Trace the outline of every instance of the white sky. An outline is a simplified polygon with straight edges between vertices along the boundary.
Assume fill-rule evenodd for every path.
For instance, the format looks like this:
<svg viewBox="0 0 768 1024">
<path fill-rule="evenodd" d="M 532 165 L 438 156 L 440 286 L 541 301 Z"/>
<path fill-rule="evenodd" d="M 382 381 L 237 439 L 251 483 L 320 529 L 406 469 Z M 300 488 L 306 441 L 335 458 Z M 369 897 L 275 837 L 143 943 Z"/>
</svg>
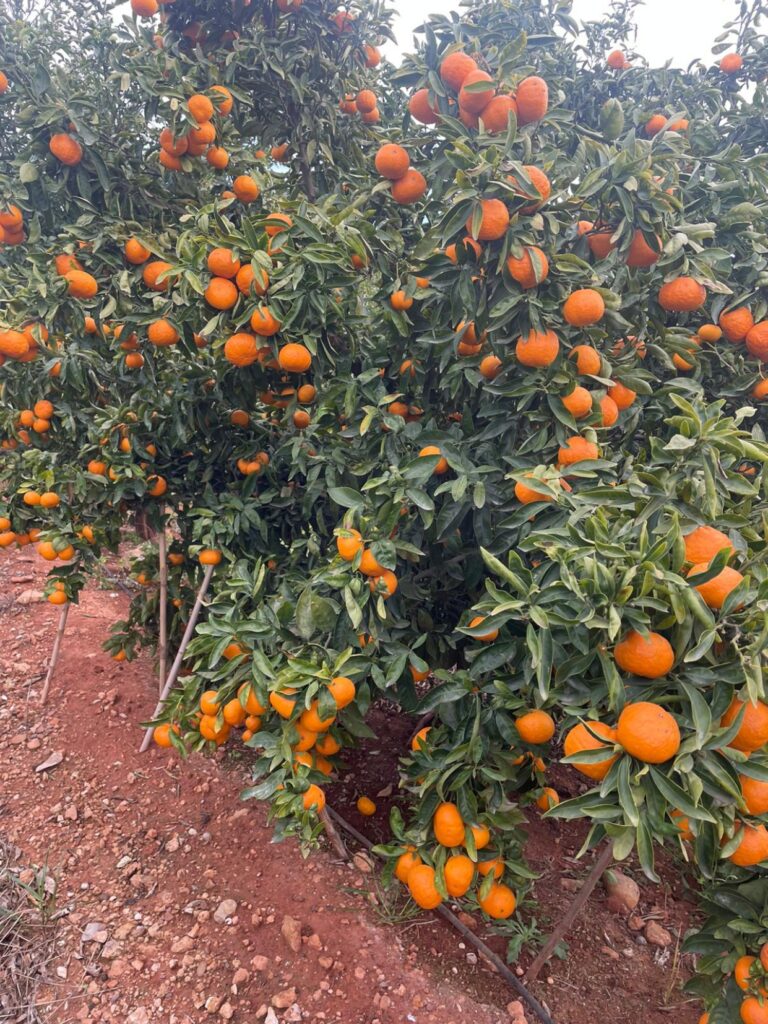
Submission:
<svg viewBox="0 0 768 1024">
<path fill-rule="evenodd" d="M 637 13 L 638 29 L 637 50 L 654 66 L 660 66 L 670 59 L 675 66 L 686 66 L 693 58 L 711 59 L 711 47 L 726 21 L 730 21 L 738 9 L 734 0 L 647 0 Z M 395 32 L 399 45 L 396 51 L 389 43 L 386 48 L 389 59 L 399 63 L 398 52 L 411 50 L 412 30 L 430 13 L 446 13 L 452 9 L 459 9 L 456 0 L 396 0 L 401 12 L 395 22 Z M 578 21 L 598 20 L 609 6 L 608 0 L 574 0 L 573 14 Z"/>
</svg>

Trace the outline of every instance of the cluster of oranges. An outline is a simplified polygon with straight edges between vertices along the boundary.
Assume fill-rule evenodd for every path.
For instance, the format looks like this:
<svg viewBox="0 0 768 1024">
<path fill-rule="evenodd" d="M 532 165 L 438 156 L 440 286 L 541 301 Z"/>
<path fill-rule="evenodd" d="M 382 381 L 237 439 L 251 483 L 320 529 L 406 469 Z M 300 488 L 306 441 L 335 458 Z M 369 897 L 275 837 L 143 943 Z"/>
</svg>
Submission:
<svg viewBox="0 0 768 1024">
<path fill-rule="evenodd" d="M 361 533 L 353 528 L 343 528 L 337 532 L 336 546 L 339 556 L 346 562 L 351 563 L 360 573 L 369 578 L 369 586 L 372 593 L 379 593 L 386 599 L 390 597 L 398 590 L 398 579 L 394 572 L 381 565 L 377 560 L 371 549 L 366 547 Z"/>
<path fill-rule="evenodd" d="M 22 244 L 26 239 L 26 234 L 24 229 L 23 216 L 22 212 L 16 205 L 11 205 L 0 211 L 0 246 L 4 245 L 13 246 Z"/>
<path fill-rule="evenodd" d="M 407 205 L 415 202 L 423 196 L 427 188 L 427 182 L 423 175 L 410 165 L 410 157 L 407 151 L 401 146 L 392 143 L 381 146 L 375 157 L 375 166 L 378 174 L 392 182 L 391 189 L 392 198 L 400 205 Z"/>
<path fill-rule="evenodd" d="M 339 104 L 339 108 L 342 113 L 349 116 L 360 114 L 364 123 L 369 124 L 376 124 L 380 122 L 381 118 L 378 108 L 376 95 L 371 89 L 363 89 L 356 94 L 346 94 Z"/>
<path fill-rule="evenodd" d="M 162 130 L 159 137 L 160 152 L 159 159 L 162 166 L 169 170 L 176 171 L 185 170 L 181 159 L 184 155 L 191 157 L 205 157 L 208 163 L 217 170 L 224 170 L 229 164 L 229 154 L 225 148 L 216 144 L 216 128 L 214 122 L 214 115 L 227 116 L 233 108 L 234 102 L 233 96 L 227 87 L 222 85 L 213 85 L 209 91 L 213 95 L 213 99 L 204 93 L 196 93 L 190 96 L 187 102 L 187 109 L 196 126 L 191 128 L 185 133 L 176 137 L 168 126 Z"/>
</svg>

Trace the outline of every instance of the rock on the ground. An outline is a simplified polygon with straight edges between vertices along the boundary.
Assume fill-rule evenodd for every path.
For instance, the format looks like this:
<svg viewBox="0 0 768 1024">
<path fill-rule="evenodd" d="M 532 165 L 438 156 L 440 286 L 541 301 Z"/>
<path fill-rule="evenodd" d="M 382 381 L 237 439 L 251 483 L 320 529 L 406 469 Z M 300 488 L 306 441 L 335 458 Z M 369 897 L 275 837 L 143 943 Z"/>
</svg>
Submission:
<svg viewBox="0 0 768 1024">
<path fill-rule="evenodd" d="M 604 874 L 603 881 L 608 897 L 607 904 L 612 913 L 627 913 L 636 909 L 640 899 L 640 889 L 636 882 L 630 877 L 615 869 L 611 869 Z"/>
<path fill-rule="evenodd" d="M 226 923 L 227 919 L 232 917 L 237 912 L 237 902 L 232 899 L 225 899 L 220 902 L 213 916 L 215 921 L 220 924 Z"/>
<path fill-rule="evenodd" d="M 284 915 L 281 926 L 281 933 L 287 944 L 294 953 L 300 952 L 302 943 L 301 940 L 301 922 L 297 919 L 289 915 Z"/>
<path fill-rule="evenodd" d="M 272 996 L 271 1001 L 272 1005 L 279 1009 L 285 1009 L 295 1002 L 297 995 L 295 987 L 292 987 L 281 991 Z"/>
<path fill-rule="evenodd" d="M 644 933 L 646 941 L 651 945 L 663 948 L 670 946 L 673 942 L 673 938 L 670 932 L 655 921 L 647 921 Z"/>
</svg>

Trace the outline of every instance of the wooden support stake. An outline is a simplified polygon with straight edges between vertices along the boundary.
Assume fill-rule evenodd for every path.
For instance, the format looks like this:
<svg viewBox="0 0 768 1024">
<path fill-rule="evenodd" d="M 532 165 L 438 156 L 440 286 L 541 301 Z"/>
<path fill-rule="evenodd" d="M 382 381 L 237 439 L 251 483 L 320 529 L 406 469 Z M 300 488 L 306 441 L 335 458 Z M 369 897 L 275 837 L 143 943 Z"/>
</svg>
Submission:
<svg viewBox="0 0 768 1024">
<path fill-rule="evenodd" d="M 40 698 L 40 704 L 43 705 L 46 703 L 52 678 L 60 655 L 61 646 L 70 608 L 70 603 L 68 602 L 61 608 L 58 626 L 50 661 Z"/>
<path fill-rule="evenodd" d="M 526 972 L 525 977 L 527 981 L 534 981 L 546 963 L 552 956 L 557 946 L 569 931 L 595 888 L 605 872 L 613 861 L 613 843 L 607 840 L 589 874 L 569 907 Z"/>
<path fill-rule="evenodd" d="M 215 566 L 207 565 L 205 569 L 205 574 L 199 590 L 184 634 L 175 659 L 152 716 L 153 721 L 160 713 L 164 703 L 174 684 L 181 666 L 186 649 L 190 641 L 201 610 L 202 604 L 210 583 Z M 153 727 L 149 726 L 146 731 L 139 752 L 144 753 L 151 742 Z"/>
<path fill-rule="evenodd" d="M 167 540 L 164 525 L 158 537 L 159 580 L 160 584 L 159 599 L 159 630 L 158 653 L 158 691 L 162 694 L 167 668 L 167 651 L 168 647 L 167 628 L 168 573 L 167 562 Z"/>
<path fill-rule="evenodd" d="M 324 827 L 327 836 L 334 847 L 338 856 L 345 861 L 350 861 L 350 856 L 343 841 L 330 816 L 327 808 L 323 808 L 319 813 L 320 819 Z"/>
</svg>

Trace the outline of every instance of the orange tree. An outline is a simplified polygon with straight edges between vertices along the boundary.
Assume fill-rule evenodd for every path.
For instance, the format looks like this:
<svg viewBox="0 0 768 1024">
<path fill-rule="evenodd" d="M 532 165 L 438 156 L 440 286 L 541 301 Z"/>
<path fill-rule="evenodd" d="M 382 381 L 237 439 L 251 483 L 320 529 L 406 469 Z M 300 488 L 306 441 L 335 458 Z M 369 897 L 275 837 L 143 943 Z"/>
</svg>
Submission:
<svg viewBox="0 0 768 1024">
<path fill-rule="evenodd" d="M 386 695 L 408 712 L 429 715 L 401 766 L 410 809 L 382 851 L 421 907 L 457 898 L 506 920 L 530 874 L 520 859 L 522 807 L 534 801 L 552 817 L 587 818 L 592 846 L 607 836 L 618 859 L 634 850 L 652 879 L 656 847 L 666 843 L 710 886 L 747 880 L 768 856 L 762 797 L 768 778 L 764 677 L 766 633 L 764 365 L 767 360 L 764 143 L 766 48 L 756 29 L 758 3 L 731 24 L 711 60 L 682 71 L 649 69 L 632 51 L 631 2 L 579 35 L 567 4 L 468 5 L 460 19 L 430 18 L 421 47 L 394 73 L 373 49 L 388 33 L 386 12 L 322 3 L 171 3 L 154 22 L 154 0 L 134 0 L 135 19 L 115 25 L 83 1 L 72 40 L 61 18 L 33 17 L 4 25 L 2 284 L 8 303 L 3 351 L 4 544 L 40 531 L 41 554 L 70 560 L 52 576 L 73 599 L 102 544 L 115 548 L 126 511 L 172 533 L 169 588 L 176 636 L 187 618 L 202 551 L 222 560 L 180 681 L 157 720 L 156 741 L 183 751 L 240 736 L 259 754 L 249 795 L 269 800 L 280 831 L 314 838 L 329 776 L 344 769 L 343 749 L 371 732 L 364 720 L 372 697 Z M 153 634 L 157 600 L 154 553 L 135 566 L 144 588 L 108 648 L 119 657 Z M 713 963 L 712 1024 L 733 1019 L 733 985 L 720 1002 L 720 982 L 744 951 L 733 944 Z M 559 754 L 592 788 L 565 802 L 547 782 L 547 760 Z M 762 1011 L 756 967 L 741 1011 L 748 1024 Z M 50 58 L 67 40 L 71 66 Z"/>
</svg>

